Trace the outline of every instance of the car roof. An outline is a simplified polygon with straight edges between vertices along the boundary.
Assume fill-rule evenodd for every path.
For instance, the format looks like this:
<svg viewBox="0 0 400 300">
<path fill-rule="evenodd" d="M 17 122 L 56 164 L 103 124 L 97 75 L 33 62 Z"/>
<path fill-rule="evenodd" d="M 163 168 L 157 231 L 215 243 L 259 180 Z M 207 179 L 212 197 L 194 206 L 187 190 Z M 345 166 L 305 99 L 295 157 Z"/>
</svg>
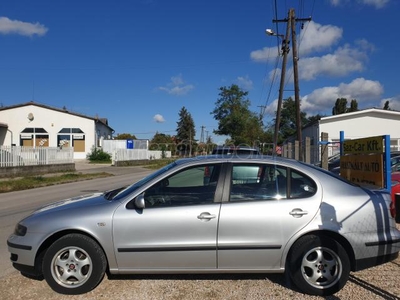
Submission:
<svg viewBox="0 0 400 300">
<path fill-rule="evenodd" d="M 267 162 L 271 163 L 276 162 L 293 164 L 300 165 L 305 165 L 303 163 L 291 158 L 285 158 L 277 156 L 265 155 L 256 154 L 230 155 L 213 154 L 211 155 L 197 156 L 189 158 L 182 158 L 175 161 L 177 165 L 189 164 L 193 162 L 235 162 Z"/>
</svg>

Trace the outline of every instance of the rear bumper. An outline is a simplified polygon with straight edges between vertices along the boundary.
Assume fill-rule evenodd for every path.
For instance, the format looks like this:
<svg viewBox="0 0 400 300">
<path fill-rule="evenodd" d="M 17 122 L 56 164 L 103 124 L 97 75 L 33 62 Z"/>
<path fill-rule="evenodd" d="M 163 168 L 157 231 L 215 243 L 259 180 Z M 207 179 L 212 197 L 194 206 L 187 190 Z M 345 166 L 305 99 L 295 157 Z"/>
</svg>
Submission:
<svg viewBox="0 0 400 300">
<path fill-rule="evenodd" d="M 394 253 L 380 256 L 367 258 L 358 260 L 356 260 L 355 264 L 355 268 L 354 271 L 358 271 L 377 266 L 394 260 L 398 258 L 399 254 L 399 251 Z"/>
</svg>

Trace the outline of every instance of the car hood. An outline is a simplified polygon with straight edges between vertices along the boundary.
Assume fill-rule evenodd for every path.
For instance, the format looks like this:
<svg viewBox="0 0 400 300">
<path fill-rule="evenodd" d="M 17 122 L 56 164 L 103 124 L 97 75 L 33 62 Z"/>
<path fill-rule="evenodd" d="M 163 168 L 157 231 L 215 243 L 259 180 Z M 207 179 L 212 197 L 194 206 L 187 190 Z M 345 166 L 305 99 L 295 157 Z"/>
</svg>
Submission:
<svg viewBox="0 0 400 300">
<path fill-rule="evenodd" d="M 34 214 L 38 214 L 46 212 L 54 212 L 67 209 L 81 208 L 96 205 L 109 202 L 104 198 L 104 193 L 91 193 L 93 194 L 88 194 L 74 197 L 55 202 L 41 207 L 32 213 Z"/>
</svg>

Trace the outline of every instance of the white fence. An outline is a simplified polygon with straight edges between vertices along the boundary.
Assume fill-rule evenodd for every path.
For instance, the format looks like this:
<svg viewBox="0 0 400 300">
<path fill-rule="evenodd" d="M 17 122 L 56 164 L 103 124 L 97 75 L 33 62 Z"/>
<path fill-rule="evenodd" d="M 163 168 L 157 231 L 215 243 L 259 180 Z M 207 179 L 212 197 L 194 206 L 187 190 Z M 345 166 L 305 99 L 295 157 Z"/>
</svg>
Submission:
<svg viewBox="0 0 400 300">
<path fill-rule="evenodd" d="M 121 161 L 142 160 L 158 159 L 165 158 L 171 158 L 171 151 L 158 151 L 154 151 L 143 149 L 115 149 L 112 153 L 112 161 L 115 162 Z"/>
<path fill-rule="evenodd" d="M 0 146 L 0 167 L 16 167 L 21 166 L 42 165 L 61 164 L 70 163 L 74 163 L 73 155 L 74 153 L 72 147 L 64 147 L 61 149 L 57 147 L 39 147 L 35 148 L 31 147 L 9 146 Z"/>
</svg>

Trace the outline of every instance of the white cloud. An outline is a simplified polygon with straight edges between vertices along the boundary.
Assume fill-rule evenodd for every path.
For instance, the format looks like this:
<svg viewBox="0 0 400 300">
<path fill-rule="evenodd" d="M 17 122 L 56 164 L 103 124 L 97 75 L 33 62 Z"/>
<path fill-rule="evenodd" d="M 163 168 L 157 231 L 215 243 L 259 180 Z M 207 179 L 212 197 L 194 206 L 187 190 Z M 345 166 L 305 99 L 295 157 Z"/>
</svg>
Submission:
<svg viewBox="0 0 400 300">
<path fill-rule="evenodd" d="M 353 44 L 346 44 L 329 53 L 319 56 L 312 56 L 309 54 L 324 51 L 328 51 L 339 42 L 343 34 L 343 30 L 338 27 L 330 25 L 322 25 L 311 21 L 301 33 L 301 38 L 298 39 L 299 45 L 299 58 L 298 62 L 299 70 L 299 76 L 300 80 L 315 80 L 318 76 L 334 77 L 345 76 L 351 73 L 363 71 L 368 60 L 369 53 L 375 50 L 374 46 L 365 39 L 356 40 Z M 264 63 L 273 57 L 271 55 L 276 48 L 265 48 L 260 50 L 252 51 L 250 55 L 252 60 Z M 289 77 L 293 73 L 293 70 L 289 68 L 286 73 Z M 288 59 L 288 64 L 292 62 L 291 52 Z"/>
<path fill-rule="evenodd" d="M 367 80 L 363 78 L 358 78 L 349 83 L 342 83 L 335 87 L 326 87 L 315 90 L 310 94 L 303 97 L 301 106 L 302 110 L 310 114 L 331 112 L 337 98 L 346 98 L 349 104 L 352 99 L 356 99 L 360 110 L 364 107 L 373 106 L 381 96 L 383 92 L 383 86 L 377 81 Z"/>
<path fill-rule="evenodd" d="M 320 51 L 327 49 L 338 43 L 338 42 L 342 37 L 343 33 L 343 29 L 336 26 L 330 25 L 323 25 L 310 21 L 302 32 L 298 40 L 299 46 L 299 55 L 307 55 L 308 53 Z"/>
<path fill-rule="evenodd" d="M 368 40 L 362 39 L 358 39 L 360 40 L 356 40 L 355 43 L 361 50 L 371 52 L 375 51 L 375 46 L 367 41 Z"/>
<path fill-rule="evenodd" d="M 337 86 L 324 87 L 319 89 L 314 90 L 311 94 L 302 97 L 301 102 L 301 110 L 310 115 L 314 115 L 319 113 L 330 115 L 337 98 L 346 98 L 349 106 L 352 99 L 356 99 L 358 104 L 359 109 L 375 106 L 383 93 L 383 86 L 377 81 L 368 80 L 363 78 L 358 78 L 349 83 L 342 83 Z M 274 115 L 277 107 L 277 98 L 266 108 L 266 114 Z M 393 98 L 391 102 L 393 105 L 392 110 L 400 104 L 400 96 L 397 98 Z"/>
<path fill-rule="evenodd" d="M 378 9 L 385 7 L 389 2 L 391 0 L 357 0 L 357 3 L 373 6 Z M 333 6 L 337 6 L 350 2 L 350 0 L 330 0 L 330 1 Z"/>
<path fill-rule="evenodd" d="M 246 90 L 251 90 L 253 87 L 253 81 L 251 80 L 250 79 L 248 75 L 244 76 L 246 77 L 238 77 L 236 80 L 236 84 L 237 82 L 238 86 Z"/>
<path fill-rule="evenodd" d="M 46 34 L 48 30 L 45 26 L 38 23 L 31 23 L 14 20 L 10 20 L 9 18 L 5 17 L 0 17 L 0 34 L 4 34 L 5 35 L 10 34 L 14 34 L 32 37 L 32 36 L 36 35 L 39 36 L 43 36 Z"/>
<path fill-rule="evenodd" d="M 171 82 L 167 84 L 168 85 L 162 87 L 158 87 L 159 90 L 164 91 L 171 95 L 178 95 L 178 96 L 187 94 L 187 93 L 193 89 L 194 89 L 194 86 L 190 84 L 185 84 L 181 74 L 177 75 L 179 76 L 175 76 L 171 77 Z"/>
<path fill-rule="evenodd" d="M 341 28 L 331 25 L 322 25 L 311 21 L 301 33 L 301 36 L 297 40 L 299 44 L 299 55 L 306 55 L 312 52 L 316 52 L 331 48 L 334 45 L 338 43 L 342 36 L 343 32 Z M 276 58 L 276 55 L 279 53 L 277 47 L 266 47 L 259 50 L 252 51 L 250 54 L 250 58 L 254 61 L 263 63 Z"/>
<path fill-rule="evenodd" d="M 166 121 L 165 120 L 163 116 L 159 114 L 156 114 L 153 118 L 154 121 L 158 123 L 162 123 Z"/>
<path fill-rule="evenodd" d="M 364 63 L 369 59 L 366 52 L 356 48 L 353 48 L 347 44 L 342 47 L 339 47 L 333 54 L 329 54 L 319 57 L 311 57 L 300 59 L 298 63 L 299 67 L 299 77 L 303 80 L 313 80 L 322 75 L 327 76 L 335 76 L 333 77 L 344 76 L 353 72 L 359 72 L 364 70 Z"/>
<path fill-rule="evenodd" d="M 379 9 L 379 8 L 383 8 L 387 3 L 389 3 L 390 0 L 362 0 L 358 1 L 364 4 L 374 6 Z"/>
<path fill-rule="evenodd" d="M 338 6 L 339 5 L 341 1 L 339 0 L 330 0 L 331 4 L 334 6 Z"/>
<path fill-rule="evenodd" d="M 277 54 L 279 54 L 276 47 L 264 47 L 263 49 L 259 50 L 252 51 L 250 54 L 250 58 L 254 61 L 263 63 L 275 58 L 276 58 Z"/>
<path fill-rule="evenodd" d="M 383 99 L 381 100 L 380 104 L 380 108 L 383 108 L 386 101 L 389 101 L 389 107 L 390 109 L 400 111 L 400 95 L 394 97 Z"/>
</svg>

